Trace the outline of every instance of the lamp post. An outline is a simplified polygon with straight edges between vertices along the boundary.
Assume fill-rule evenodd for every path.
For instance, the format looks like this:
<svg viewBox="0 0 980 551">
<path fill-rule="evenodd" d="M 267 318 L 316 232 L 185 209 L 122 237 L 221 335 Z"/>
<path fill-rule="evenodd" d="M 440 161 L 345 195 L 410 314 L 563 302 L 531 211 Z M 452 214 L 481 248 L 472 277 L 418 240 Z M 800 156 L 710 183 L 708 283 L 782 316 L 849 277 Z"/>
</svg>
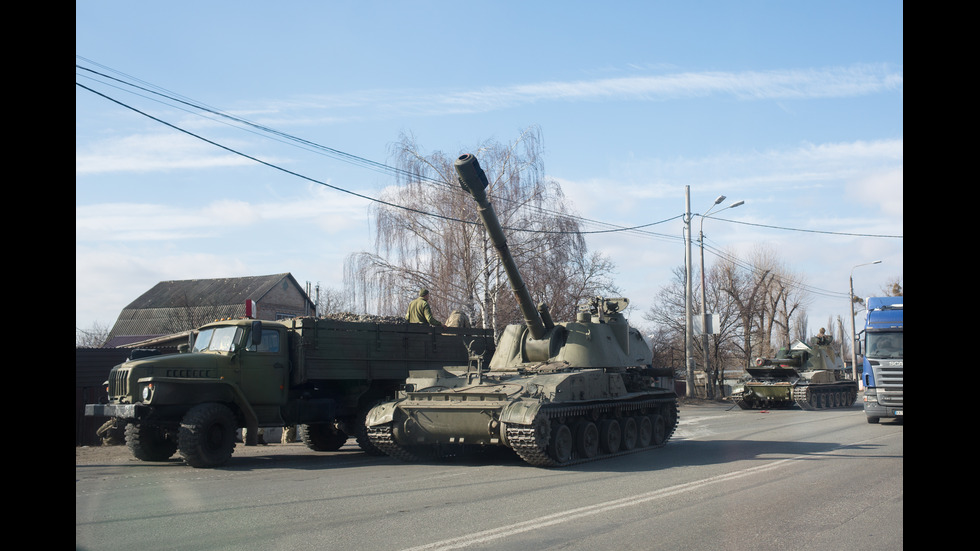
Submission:
<svg viewBox="0 0 980 551">
<path fill-rule="evenodd" d="M 856 349 L 857 347 L 855 321 L 854 301 L 853 280 L 853 271 L 858 267 L 879 264 L 883 261 L 877 260 L 872 262 L 857 265 L 853 267 L 850 272 L 849 283 L 849 295 L 851 322 L 852 352 L 851 350 L 852 362 L 852 376 L 855 381 L 857 381 L 857 358 Z"/>
<path fill-rule="evenodd" d="M 701 216 L 699 234 L 702 306 L 701 319 L 701 324 L 704 340 L 703 346 L 704 354 L 704 366 L 707 380 L 706 385 L 706 395 L 708 399 L 713 398 L 711 375 L 710 370 L 709 335 L 707 325 L 706 302 L 706 283 L 704 259 L 704 244 L 703 225 L 704 221 L 715 207 L 725 200 L 726 196 L 722 195 L 717 198 L 713 204 L 705 214 Z M 743 205 L 745 202 L 740 200 L 718 211 L 737 207 Z"/>
</svg>

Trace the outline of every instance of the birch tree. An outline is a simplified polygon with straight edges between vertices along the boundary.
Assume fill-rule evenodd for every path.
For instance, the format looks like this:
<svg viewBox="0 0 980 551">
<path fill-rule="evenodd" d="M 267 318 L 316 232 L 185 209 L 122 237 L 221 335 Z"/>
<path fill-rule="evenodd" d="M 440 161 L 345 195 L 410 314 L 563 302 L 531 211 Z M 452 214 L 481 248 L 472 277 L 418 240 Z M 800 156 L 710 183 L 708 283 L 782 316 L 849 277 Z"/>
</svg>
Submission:
<svg viewBox="0 0 980 551">
<path fill-rule="evenodd" d="M 499 334 L 505 324 L 523 322 L 500 261 L 477 214 L 475 201 L 460 188 L 454 166 L 456 156 L 437 152 L 425 154 L 412 136 L 404 136 L 392 149 L 398 173 L 396 184 L 381 194 L 384 202 L 375 208 L 375 251 L 350 255 L 345 271 L 346 286 L 365 309 L 391 315 L 402 313 L 421 288 L 429 289 L 435 316 L 443 321 L 452 310 L 460 310 L 482 327 L 489 327 Z M 573 317 L 578 303 L 594 295 L 615 292 L 610 276 L 614 265 L 601 254 L 591 253 L 557 181 L 544 177 L 539 134 L 530 128 L 509 145 L 490 141 L 467 152 L 475 154 L 491 182 L 486 192 L 504 229 L 511 252 L 535 302 L 547 302 L 556 321 Z"/>
</svg>

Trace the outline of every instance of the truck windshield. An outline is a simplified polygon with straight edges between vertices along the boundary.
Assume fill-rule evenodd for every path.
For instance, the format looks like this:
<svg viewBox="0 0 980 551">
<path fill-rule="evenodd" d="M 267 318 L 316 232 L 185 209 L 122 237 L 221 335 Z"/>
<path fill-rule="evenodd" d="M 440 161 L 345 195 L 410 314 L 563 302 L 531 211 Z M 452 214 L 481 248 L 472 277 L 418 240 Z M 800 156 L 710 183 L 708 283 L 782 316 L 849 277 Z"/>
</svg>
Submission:
<svg viewBox="0 0 980 551">
<path fill-rule="evenodd" d="M 236 350 L 242 334 L 242 328 L 233 326 L 219 327 L 205 329 L 201 331 L 195 340 L 193 350 L 194 352 L 211 351 L 216 351 L 227 352 Z"/>
<path fill-rule="evenodd" d="M 867 335 L 867 356 L 870 358 L 903 358 L 903 332 L 869 332 Z"/>
</svg>

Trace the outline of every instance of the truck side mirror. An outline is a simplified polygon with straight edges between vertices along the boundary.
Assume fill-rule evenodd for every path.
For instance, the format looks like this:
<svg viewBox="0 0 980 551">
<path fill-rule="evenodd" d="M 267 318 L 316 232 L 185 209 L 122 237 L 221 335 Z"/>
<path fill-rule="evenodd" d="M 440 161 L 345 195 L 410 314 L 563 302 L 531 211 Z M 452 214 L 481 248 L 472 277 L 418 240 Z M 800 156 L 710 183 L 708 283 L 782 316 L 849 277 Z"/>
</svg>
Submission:
<svg viewBox="0 0 980 551">
<path fill-rule="evenodd" d="M 260 345 L 262 341 L 262 322 L 259 320 L 254 320 L 251 325 L 251 344 L 256 347 Z"/>
</svg>

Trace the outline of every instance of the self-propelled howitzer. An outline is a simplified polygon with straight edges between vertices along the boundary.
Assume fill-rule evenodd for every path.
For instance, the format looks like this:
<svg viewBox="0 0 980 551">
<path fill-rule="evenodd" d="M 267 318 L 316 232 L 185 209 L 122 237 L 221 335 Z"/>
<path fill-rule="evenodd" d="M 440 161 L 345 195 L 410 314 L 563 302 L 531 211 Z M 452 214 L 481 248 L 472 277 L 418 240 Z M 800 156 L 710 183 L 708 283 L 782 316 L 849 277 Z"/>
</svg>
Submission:
<svg viewBox="0 0 980 551">
<path fill-rule="evenodd" d="M 526 323 L 507 326 L 485 371 L 482 358 L 474 358 L 468 366 L 411 372 L 399 399 L 379 405 L 369 412 L 365 423 L 372 443 L 393 457 L 405 460 L 432 458 L 466 447 L 504 446 L 513 449 L 525 462 L 538 466 L 561 466 L 663 446 L 675 430 L 678 418 L 676 393 L 656 384 L 671 372 L 652 368 L 652 350 L 637 330 L 629 326 L 622 312 L 628 304 L 627 298 L 593 298 L 572 322 L 554 323 L 545 303 L 535 307 L 511 253 L 495 212 L 486 195 L 487 178 L 474 155 L 460 156 L 455 163 L 460 185 L 477 201 L 479 214 L 504 267 Z"/>
<path fill-rule="evenodd" d="M 801 409 L 808 410 L 851 407 L 856 400 L 857 382 L 846 378 L 845 366 L 834 348 L 832 339 L 821 330 L 820 334 L 812 338 L 809 345 L 798 340 L 788 349 L 780 349 L 774 358 L 757 358 L 755 366 L 746 370 L 749 378 L 733 390 L 732 399 L 741 409 L 754 409 L 761 408 L 782 409 L 798 405 Z"/>
</svg>

